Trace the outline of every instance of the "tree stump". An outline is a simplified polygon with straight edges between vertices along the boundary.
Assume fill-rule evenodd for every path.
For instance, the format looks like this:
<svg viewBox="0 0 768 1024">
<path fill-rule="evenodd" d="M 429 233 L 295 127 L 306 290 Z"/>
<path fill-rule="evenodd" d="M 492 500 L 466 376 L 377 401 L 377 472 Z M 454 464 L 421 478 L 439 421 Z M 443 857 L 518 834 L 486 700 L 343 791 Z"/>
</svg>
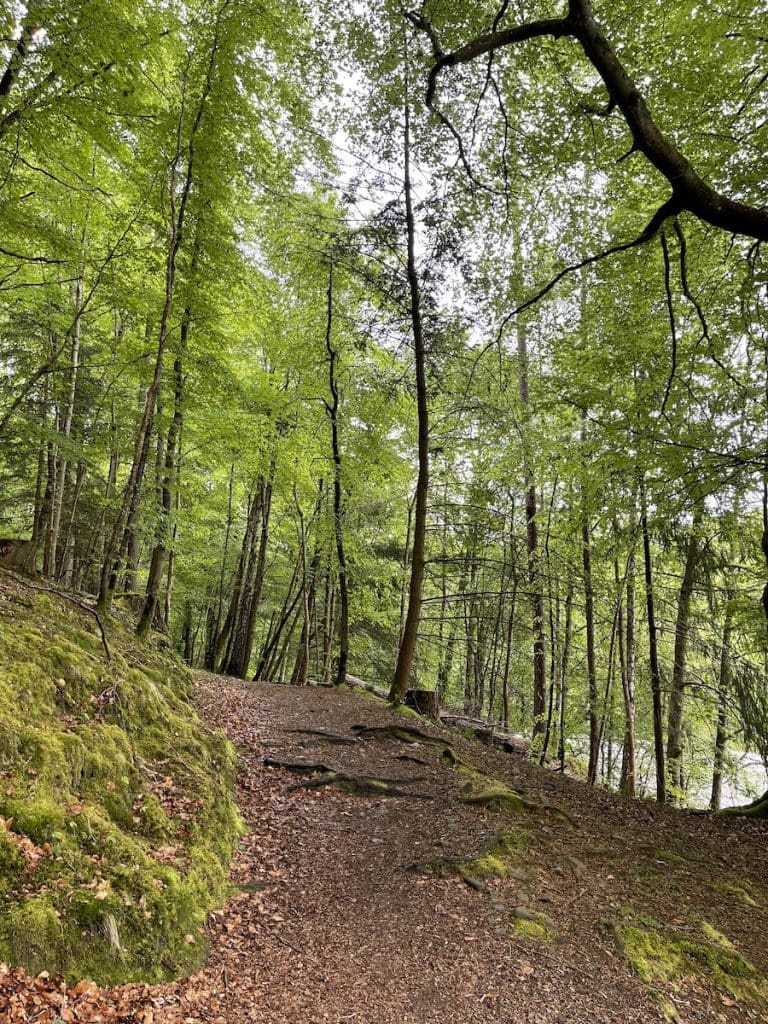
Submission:
<svg viewBox="0 0 768 1024">
<path fill-rule="evenodd" d="M 438 695 L 436 691 L 418 689 L 406 691 L 404 702 L 406 706 L 411 708 L 420 714 L 436 721 L 439 720 L 439 706 Z"/>
</svg>

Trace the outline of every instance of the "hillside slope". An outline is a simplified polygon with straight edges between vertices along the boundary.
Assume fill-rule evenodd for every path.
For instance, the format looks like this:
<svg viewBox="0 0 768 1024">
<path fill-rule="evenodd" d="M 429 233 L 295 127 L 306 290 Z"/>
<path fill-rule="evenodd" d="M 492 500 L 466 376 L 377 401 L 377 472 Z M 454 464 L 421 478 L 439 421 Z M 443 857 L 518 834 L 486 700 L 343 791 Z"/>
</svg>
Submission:
<svg viewBox="0 0 768 1024">
<path fill-rule="evenodd" d="M 150 988 L 133 986 L 107 991 L 76 988 L 64 992 L 50 979 L 0 971 L 0 1009 L 6 999 L 9 1024 L 54 1024 L 64 1001 L 69 1020 L 161 1024 L 341 1024 L 640 1024 L 664 1020 L 690 1024 L 743 1024 L 768 1021 L 768 847 L 764 822 L 693 815 L 643 802 L 630 803 L 543 770 L 517 755 L 497 754 L 456 732 L 399 714 L 362 692 L 250 684 L 199 674 L 196 700 L 205 717 L 226 730 L 241 752 L 238 797 L 249 828 L 233 863 L 234 894 L 225 908 L 212 915 L 210 957 L 191 978 Z"/>
<path fill-rule="evenodd" d="M 241 825 L 233 796 L 234 753 L 222 734 L 203 725 L 189 703 L 191 676 L 177 661 L 141 644 L 113 618 L 108 623 L 109 660 L 92 615 L 53 595 L 36 592 L 12 576 L 0 573 L 0 901 L 0 962 L 64 974 L 72 982 L 85 976 L 106 984 L 142 978 L 156 981 L 188 972 L 203 958 L 206 945 L 201 929 L 208 911 L 224 899 L 227 869 Z"/>
</svg>

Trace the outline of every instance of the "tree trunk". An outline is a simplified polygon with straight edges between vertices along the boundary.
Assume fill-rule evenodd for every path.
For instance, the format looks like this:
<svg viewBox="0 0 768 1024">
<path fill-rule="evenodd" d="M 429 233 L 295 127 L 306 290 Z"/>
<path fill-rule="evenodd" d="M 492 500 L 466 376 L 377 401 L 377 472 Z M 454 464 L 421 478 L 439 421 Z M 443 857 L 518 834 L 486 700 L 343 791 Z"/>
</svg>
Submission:
<svg viewBox="0 0 768 1024">
<path fill-rule="evenodd" d="M 187 307 L 181 329 L 180 352 L 174 362 L 174 413 L 168 429 L 165 452 L 164 467 L 161 473 L 158 538 L 152 552 L 146 590 L 146 597 L 136 630 L 140 638 L 144 639 L 155 622 L 158 613 L 160 587 L 163 575 L 166 554 L 170 540 L 173 499 L 173 486 L 178 457 L 178 448 L 182 425 L 183 382 L 182 358 L 187 346 L 190 311 Z"/>
<path fill-rule="evenodd" d="M 182 151 L 182 138 L 185 121 L 188 65 L 183 74 L 181 108 L 177 124 L 176 145 L 170 168 L 168 196 L 169 206 L 169 240 L 165 271 L 165 288 L 153 374 L 137 431 L 132 464 L 105 553 L 100 576 L 97 605 L 103 611 L 108 610 L 117 584 L 119 560 L 134 527 L 151 436 L 155 410 L 161 382 L 166 348 L 170 332 L 170 316 L 174 298 L 177 272 L 177 258 L 184 236 L 185 216 L 193 184 L 195 168 L 195 146 L 206 103 L 211 90 L 218 49 L 218 31 L 224 7 L 219 12 L 210 53 L 206 75 L 187 144 L 186 168 L 181 184 L 177 178 Z"/>
<path fill-rule="evenodd" d="M 560 672 L 561 688 L 559 701 L 560 705 L 558 756 L 561 772 L 565 771 L 566 762 L 565 749 L 566 717 L 568 690 L 567 673 L 570 655 L 572 632 L 572 617 L 574 588 L 572 579 L 569 580 L 565 603 L 565 621 L 563 647 Z"/>
<path fill-rule="evenodd" d="M 649 640 L 649 652 L 652 694 L 654 746 L 656 777 L 656 797 L 658 802 L 662 803 L 666 802 L 666 771 L 664 749 L 662 692 L 662 683 L 658 655 L 657 632 L 654 599 L 651 549 L 647 515 L 647 506 L 644 482 L 641 480 L 640 486 L 641 508 L 641 524 L 644 554 L 646 599 Z"/>
<path fill-rule="evenodd" d="M 582 562 L 585 608 L 586 647 L 588 685 L 589 755 L 587 780 L 590 785 L 596 785 L 599 752 L 599 730 L 598 697 L 595 646 L 594 595 L 592 570 L 591 532 L 588 501 L 585 487 L 581 495 L 581 518 Z M 585 435 L 586 409 L 582 414 L 581 443 L 583 448 L 586 439 Z"/>
<path fill-rule="evenodd" d="M 636 785 L 635 748 L 635 641 L 634 635 L 635 600 L 635 540 L 633 536 L 626 571 L 626 626 L 619 622 L 619 646 L 624 714 L 624 734 L 620 783 L 620 792 L 629 797 L 634 797 Z M 619 568 L 617 559 L 614 564 L 615 579 L 618 587 L 619 579 Z M 618 531 L 615 526 L 614 531 L 618 538 Z"/>
<path fill-rule="evenodd" d="M 683 757 L 683 726 L 684 694 L 686 682 L 686 666 L 691 602 L 694 586 L 696 569 L 700 555 L 699 534 L 702 513 L 701 504 L 697 503 L 686 548 L 684 573 L 679 592 L 675 630 L 674 660 L 671 691 L 668 710 L 667 737 L 667 761 L 670 791 L 667 797 L 678 803 L 683 795 L 682 761 Z"/>
<path fill-rule="evenodd" d="M 535 483 L 527 455 L 525 461 L 525 506 L 528 571 L 531 594 L 533 645 L 533 737 L 543 735 L 545 728 L 546 694 L 546 647 L 544 629 L 544 600 L 538 553 L 537 500 Z M 526 334 L 523 323 L 517 322 L 517 341 L 519 368 L 519 394 L 526 416 L 530 416 L 530 401 L 528 379 L 528 367 L 529 359 Z"/>
<path fill-rule="evenodd" d="M 733 612 L 732 595 L 728 593 L 725 622 L 723 630 L 718 689 L 717 722 L 710 807 L 714 812 L 721 809 L 723 774 L 727 738 L 727 698 L 730 686 L 731 673 L 730 656 L 730 646 Z"/>
<path fill-rule="evenodd" d="M 342 465 L 338 426 L 339 394 L 336 372 L 337 351 L 331 345 L 333 318 L 333 261 L 329 266 L 329 278 L 327 296 L 326 349 L 329 361 L 329 387 L 331 395 L 331 403 L 325 403 L 331 426 L 332 453 L 334 465 L 334 491 L 333 508 L 334 532 L 338 565 L 339 595 L 340 602 L 339 613 L 339 656 L 335 679 L 335 685 L 340 686 L 346 682 L 349 645 L 349 602 L 347 570 L 343 531 Z"/>
<path fill-rule="evenodd" d="M 414 345 L 418 421 L 418 472 L 415 495 L 412 561 L 407 612 L 398 654 L 397 663 L 389 694 L 390 702 L 401 702 L 409 685 L 415 655 L 421 608 L 425 561 L 427 506 L 429 483 L 429 421 L 425 349 L 421 311 L 421 296 L 416 261 L 416 231 L 411 182 L 410 124 L 410 106 L 406 100 L 404 134 L 404 184 L 407 236 L 407 272 L 410 295 L 411 322 Z"/>
</svg>

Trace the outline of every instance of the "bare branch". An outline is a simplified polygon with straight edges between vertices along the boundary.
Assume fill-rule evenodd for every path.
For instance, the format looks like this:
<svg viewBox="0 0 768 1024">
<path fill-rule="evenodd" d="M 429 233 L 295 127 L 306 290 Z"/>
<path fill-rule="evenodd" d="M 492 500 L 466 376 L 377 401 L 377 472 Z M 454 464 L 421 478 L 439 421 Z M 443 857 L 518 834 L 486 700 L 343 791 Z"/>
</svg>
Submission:
<svg viewBox="0 0 768 1024">
<path fill-rule="evenodd" d="M 522 304 L 511 311 L 503 320 L 496 339 L 501 340 L 504 329 L 513 318 L 537 303 L 556 287 L 558 283 L 566 277 L 587 267 L 595 264 L 613 255 L 639 247 L 657 235 L 666 221 L 681 211 L 676 197 L 672 197 L 658 209 L 644 230 L 635 238 L 627 242 L 618 244 L 566 267 Z"/>
</svg>

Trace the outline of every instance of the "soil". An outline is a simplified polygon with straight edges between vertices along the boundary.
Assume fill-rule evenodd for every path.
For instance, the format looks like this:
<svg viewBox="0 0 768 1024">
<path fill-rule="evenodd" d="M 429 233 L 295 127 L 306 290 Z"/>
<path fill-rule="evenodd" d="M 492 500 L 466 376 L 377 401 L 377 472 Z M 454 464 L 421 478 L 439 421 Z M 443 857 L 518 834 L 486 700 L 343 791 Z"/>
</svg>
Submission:
<svg viewBox="0 0 768 1024">
<path fill-rule="evenodd" d="M 648 984 L 636 976 L 617 944 L 612 923 L 631 908 L 683 933 L 699 934 L 703 920 L 721 932 L 765 977 L 768 967 L 768 824 L 678 811 L 645 801 L 631 802 L 538 767 L 519 754 L 496 753 L 452 729 L 405 717 L 362 691 L 252 684 L 199 673 L 197 695 L 201 713 L 228 733 L 241 755 L 238 797 L 248 829 L 232 869 L 232 899 L 209 920 L 210 955 L 204 968 L 189 979 L 153 988 L 137 984 L 110 991 L 86 984 L 71 990 L 55 979 L 0 968 L 0 1021 L 6 1022 L 122 1021 L 140 1024 L 492 1024 L 633 1024 L 663 1020 L 675 1008 L 680 1023 L 768 1021 L 768 1011 L 740 1001 L 700 977 Z M 461 773 L 442 756 L 446 746 L 486 775 L 551 810 L 511 815 L 461 801 Z M 499 835 L 513 830 L 518 843 L 510 874 L 481 881 L 428 871 L 435 860 L 475 858 Z M 393 793 L 367 786 L 357 795 L 335 785 L 303 786 L 319 776 L 265 765 L 263 760 L 324 765 L 350 779 L 386 779 Z M 544 915 L 552 931 L 548 940 L 519 933 L 516 924 Z M 418 729 L 437 740 L 408 742 L 391 732 L 353 728 L 393 726 Z"/>
</svg>

